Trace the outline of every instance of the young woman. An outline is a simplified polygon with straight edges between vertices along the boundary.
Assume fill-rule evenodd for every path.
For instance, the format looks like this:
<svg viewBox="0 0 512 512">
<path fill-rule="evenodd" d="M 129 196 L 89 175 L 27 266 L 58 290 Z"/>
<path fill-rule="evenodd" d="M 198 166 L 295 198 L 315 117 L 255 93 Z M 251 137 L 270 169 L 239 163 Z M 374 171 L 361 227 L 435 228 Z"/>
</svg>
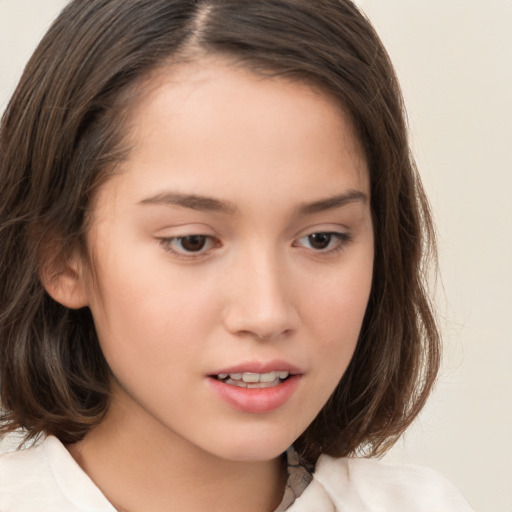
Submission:
<svg viewBox="0 0 512 512">
<path fill-rule="evenodd" d="M 399 88 L 385 50 L 368 22 L 349 0 L 196 0 L 75 0 L 62 12 L 32 57 L 4 117 L 0 137 L 0 368 L 3 435 L 21 428 L 28 440 L 43 438 L 42 444 L 0 458 L 0 511 L 259 511 L 470 511 L 460 494 L 440 477 L 424 469 L 385 464 L 354 455 L 382 455 L 417 415 L 430 392 L 439 365 L 439 338 L 422 282 L 424 257 L 434 246 L 428 207 L 409 152 Z"/>
</svg>

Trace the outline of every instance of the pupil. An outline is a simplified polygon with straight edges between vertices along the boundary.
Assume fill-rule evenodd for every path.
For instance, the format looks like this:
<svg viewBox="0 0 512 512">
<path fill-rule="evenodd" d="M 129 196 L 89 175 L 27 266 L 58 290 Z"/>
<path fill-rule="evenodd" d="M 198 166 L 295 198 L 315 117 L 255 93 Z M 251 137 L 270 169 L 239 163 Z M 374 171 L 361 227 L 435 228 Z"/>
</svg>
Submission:
<svg viewBox="0 0 512 512">
<path fill-rule="evenodd" d="M 316 233 L 309 236 L 309 241 L 312 247 L 316 249 L 324 249 L 328 247 L 330 243 L 331 239 L 331 233 Z"/>
<path fill-rule="evenodd" d="M 182 247 L 187 251 L 191 252 L 195 252 L 199 251 L 203 249 L 206 243 L 206 237 L 202 235 L 191 235 L 182 238 L 181 243 Z"/>
</svg>

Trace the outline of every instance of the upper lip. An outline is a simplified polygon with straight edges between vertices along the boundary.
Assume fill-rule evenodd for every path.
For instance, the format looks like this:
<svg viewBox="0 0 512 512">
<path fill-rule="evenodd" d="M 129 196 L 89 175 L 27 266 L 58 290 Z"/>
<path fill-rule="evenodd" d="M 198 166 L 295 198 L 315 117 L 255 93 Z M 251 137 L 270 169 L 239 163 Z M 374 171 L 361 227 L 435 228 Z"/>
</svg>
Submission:
<svg viewBox="0 0 512 512">
<path fill-rule="evenodd" d="M 246 373 L 256 373 L 261 374 L 268 373 L 273 371 L 288 372 L 293 375 L 302 374 L 303 372 L 300 368 L 288 362 L 277 360 L 269 361 L 264 362 L 260 361 L 250 361 L 236 364 L 232 366 L 225 367 L 210 373 L 210 375 Z"/>
</svg>

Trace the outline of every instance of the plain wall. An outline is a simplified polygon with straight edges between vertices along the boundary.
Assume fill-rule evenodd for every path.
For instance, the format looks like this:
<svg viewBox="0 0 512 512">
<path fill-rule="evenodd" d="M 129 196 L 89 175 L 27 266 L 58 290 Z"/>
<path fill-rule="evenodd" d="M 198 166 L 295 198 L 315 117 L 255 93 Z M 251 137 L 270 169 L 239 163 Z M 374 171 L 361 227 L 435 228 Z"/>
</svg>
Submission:
<svg viewBox="0 0 512 512">
<path fill-rule="evenodd" d="M 512 512 L 510 485 L 512 452 L 512 204 L 512 0 L 428 0 L 360 0 L 360 4 L 376 27 L 389 51 L 401 80 L 409 112 L 412 137 L 418 164 L 431 200 L 439 232 L 441 278 L 436 297 L 445 341 L 444 363 L 437 388 L 424 412 L 387 458 L 431 466 L 452 480 L 476 509 L 482 512 Z M 27 60 L 52 19 L 65 4 L 64 0 L 0 0 L 0 112 L 4 109 Z"/>
<path fill-rule="evenodd" d="M 361 0 L 360 4 L 377 28 L 393 60 L 402 84 L 409 113 L 412 137 L 419 168 L 432 203 L 439 233 L 441 283 L 438 287 L 437 301 L 445 343 L 444 364 L 435 394 L 419 420 L 387 458 L 429 465 L 454 481 L 474 507 L 483 512 L 511 512 L 512 440 L 512 10 L 511 0 L 428 0 Z"/>
</svg>

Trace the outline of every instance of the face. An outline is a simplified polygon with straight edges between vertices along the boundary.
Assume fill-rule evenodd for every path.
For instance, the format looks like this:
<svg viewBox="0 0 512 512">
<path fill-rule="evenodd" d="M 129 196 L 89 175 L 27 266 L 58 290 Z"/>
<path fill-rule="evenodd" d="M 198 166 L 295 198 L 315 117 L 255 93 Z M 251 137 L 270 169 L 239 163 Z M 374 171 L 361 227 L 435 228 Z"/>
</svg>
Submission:
<svg viewBox="0 0 512 512">
<path fill-rule="evenodd" d="M 229 460 L 264 460 L 280 455 L 311 423 L 339 382 L 354 352 L 371 288 L 373 257 L 373 239 L 367 166 L 348 118 L 330 97 L 305 85 L 277 79 L 262 78 L 214 59 L 167 71 L 156 78 L 134 110 L 129 134 L 134 148 L 120 171 L 98 190 L 88 242 L 95 270 L 84 277 L 88 305 L 92 312 L 102 349 L 114 376 L 111 414 L 122 405 L 147 431 Z"/>
</svg>

